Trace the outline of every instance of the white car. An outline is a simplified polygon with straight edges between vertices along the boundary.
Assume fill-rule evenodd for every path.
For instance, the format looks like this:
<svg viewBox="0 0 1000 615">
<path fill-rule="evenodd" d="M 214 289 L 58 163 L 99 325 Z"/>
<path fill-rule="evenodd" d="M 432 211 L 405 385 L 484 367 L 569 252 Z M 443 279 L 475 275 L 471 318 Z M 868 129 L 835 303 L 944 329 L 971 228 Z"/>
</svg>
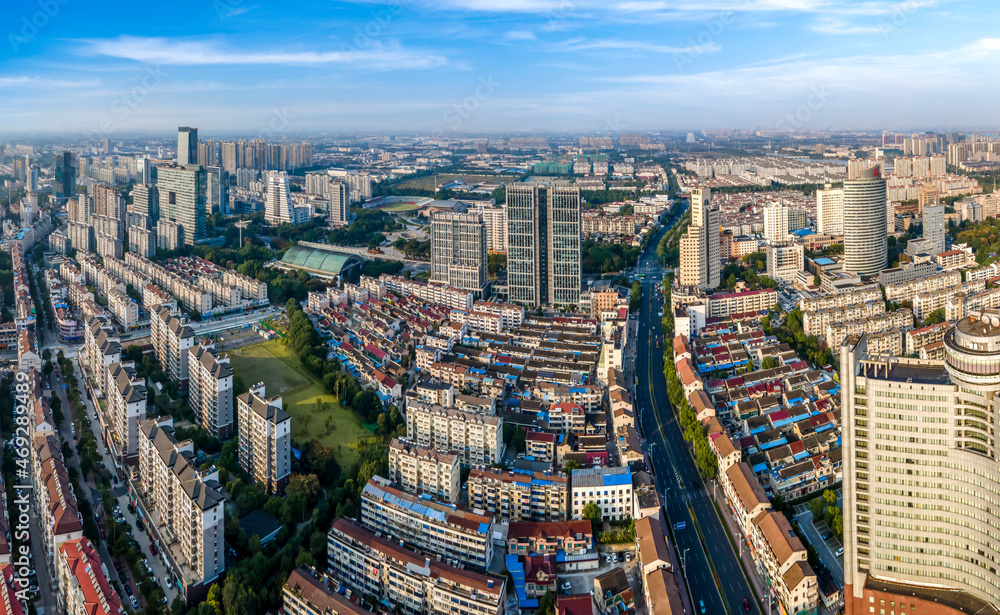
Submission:
<svg viewBox="0 0 1000 615">
<path fill-rule="evenodd" d="M 138 602 L 134 594 L 129 596 L 133 608 L 138 609 Z"/>
</svg>

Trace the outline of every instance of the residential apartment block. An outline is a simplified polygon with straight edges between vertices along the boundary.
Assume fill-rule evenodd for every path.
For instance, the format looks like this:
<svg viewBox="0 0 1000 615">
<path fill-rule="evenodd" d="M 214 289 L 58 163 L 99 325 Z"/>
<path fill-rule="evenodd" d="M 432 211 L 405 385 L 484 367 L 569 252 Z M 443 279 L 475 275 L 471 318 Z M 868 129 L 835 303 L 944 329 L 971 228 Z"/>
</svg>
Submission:
<svg viewBox="0 0 1000 615">
<path fill-rule="evenodd" d="M 512 470 L 502 470 L 485 466 L 476 466 L 471 469 L 468 478 L 468 496 L 470 506 L 487 511 L 505 521 L 562 521 L 567 519 L 569 506 L 569 478 L 566 474 L 549 471 L 543 472 L 528 472 Z"/>
<path fill-rule="evenodd" d="M 495 416 L 487 416 L 410 401 L 407 405 L 407 438 L 421 445 L 443 451 L 453 451 L 460 455 L 464 464 L 489 464 L 498 463 L 503 452 L 503 419 Z"/>
<path fill-rule="evenodd" d="M 110 583 L 104 572 L 104 568 L 97 550 L 88 539 L 83 537 L 61 544 L 55 568 L 59 591 L 56 593 L 60 607 L 60 612 L 66 615 L 122 615 L 126 613 L 120 597 Z"/>
<path fill-rule="evenodd" d="M 290 573 L 283 588 L 283 603 L 284 611 L 292 615 L 370 615 L 370 612 L 364 605 L 354 602 L 364 597 L 347 590 L 342 595 L 338 590 L 339 583 L 334 586 L 326 575 L 319 576 L 314 570 L 299 568 Z"/>
<path fill-rule="evenodd" d="M 89 372 L 103 390 L 108 388 L 107 369 L 111 364 L 120 362 L 121 356 L 121 347 L 119 339 L 105 316 L 92 316 L 86 323 L 84 334 L 83 362 Z"/>
<path fill-rule="evenodd" d="M 417 444 L 404 438 L 394 438 L 388 450 L 389 464 L 389 479 L 399 485 L 406 491 L 417 494 L 427 494 L 434 498 L 453 503 L 458 501 L 460 489 L 460 470 L 459 455 L 440 451 Z"/>
<path fill-rule="evenodd" d="M 194 443 L 190 440 L 179 442 L 174 439 L 172 418 L 158 420 L 148 419 L 139 423 L 139 480 L 132 483 L 141 512 L 151 535 L 159 545 L 171 570 L 190 600 L 207 595 L 208 587 L 225 569 L 224 504 L 216 467 L 202 472 L 195 463 Z"/>
<path fill-rule="evenodd" d="M 203 428 L 211 434 L 221 439 L 227 439 L 233 435 L 235 427 L 234 420 L 233 372 L 230 366 L 228 357 L 217 358 L 213 352 L 204 346 L 196 345 L 189 350 L 189 404 Z"/>
<path fill-rule="evenodd" d="M 335 521 L 328 535 L 328 564 L 331 574 L 354 592 L 364 595 L 370 594 L 387 603 L 398 605 L 404 615 L 503 615 L 505 611 L 505 578 L 459 568 L 424 556 L 365 529 L 346 518 L 342 517 Z"/>
<path fill-rule="evenodd" d="M 583 511 L 588 503 L 593 502 L 600 506 L 604 520 L 621 520 L 633 517 L 633 489 L 631 471 L 626 467 L 599 467 L 595 468 L 574 470 L 571 483 L 572 519 L 583 519 Z"/>
<path fill-rule="evenodd" d="M 159 310 L 151 316 L 151 337 L 157 357 L 164 371 L 168 377 L 179 382 L 182 389 L 187 387 L 189 376 L 188 369 L 189 351 L 194 344 L 195 335 L 192 329 L 186 326 L 183 321 L 166 306 L 161 306 Z"/>
<path fill-rule="evenodd" d="M 386 535 L 424 553 L 432 554 L 455 566 L 462 565 L 479 569 L 487 569 L 491 561 L 493 550 L 492 532 L 493 518 L 458 509 L 401 491 L 384 478 L 375 475 L 367 484 L 361 492 L 361 523 L 370 531 Z"/>
<path fill-rule="evenodd" d="M 257 481 L 264 485 L 269 494 L 281 493 L 287 483 L 291 472 L 291 418 L 282 408 L 282 398 L 278 396 L 267 398 L 265 394 L 265 384 L 259 383 L 250 388 L 248 392 L 237 397 L 237 429 L 239 440 L 239 458 L 241 467 Z"/>
<path fill-rule="evenodd" d="M 137 463 L 138 447 L 138 423 L 146 419 L 147 403 L 147 395 L 144 378 L 137 378 L 134 362 L 128 361 L 123 363 L 115 363 L 107 367 L 107 380 L 108 384 L 106 409 L 101 421 L 106 441 L 113 450 L 114 454 L 130 465 Z"/>
</svg>

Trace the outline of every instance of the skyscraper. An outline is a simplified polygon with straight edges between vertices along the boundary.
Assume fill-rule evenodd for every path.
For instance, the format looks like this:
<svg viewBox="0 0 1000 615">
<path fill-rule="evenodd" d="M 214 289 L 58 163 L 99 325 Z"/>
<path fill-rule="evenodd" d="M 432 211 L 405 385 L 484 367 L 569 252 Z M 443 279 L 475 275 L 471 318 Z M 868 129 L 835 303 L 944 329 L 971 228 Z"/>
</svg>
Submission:
<svg viewBox="0 0 1000 615">
<path fill-rule="evenodd" d="M 345 182 L 339 181 L 329 181 L 327 197 L 329 199 L 328 222 L 329 226 L 340 226 L 347 225 L 350 220 L 350 191 L 349 187 Z"/>
<path fill-rule="evenodd" d="M 184 242 L 188 245 L 193 245 L 205 237 L 206 225 L 206 173 L 200 165 L 166 165 L 158 167 L 157 180 L 157 187 L 159 199 L 159 218 L 174 222 L 182 226 Z"/>
<path fill-rule="evenodd" d="M 858 178 L 844 181 L 844 271 L 862 275 L 874 275 L 887 266 L 887 193 L 886 182 L 877 166 L 859 171 Z"/>
<path fill-rule="evenodd" d="M 487 266 L 486 233 L 485 225 L 480 215 L 475 213 L 463 213 L 441 212 L 433 215 L 430 226 L 431 244 L 431 280 L 478 293 L 482 298 L 487 284 Z"/>
<path fill-rule="evenodd" d="M 816 196 L 817 200 L 817 233 L 834 236 L 843 235 L 843 211 L 844 193 L 843 188 L 834 189 L 831 184 L 827 184 L 823 190 L 817 190 Z"/>
<path fill-rule="evenodd" d="M 695 286 L 708 289 L 713 289 L 719 287 L 721 271 L 721 256 L 719 214 L 718 208 L 711 205 L 711 191 L 707 188 L 693 189 L 690 199 L 691 207 L 691 222 L 685 235 L 681 238 L 679 284 L 683 286 Z"/>
<path fill-rule="evenodd" d="M 928 180 L 922 185 L 918 191 L 918 214 L 922 212 L 925 207 L 936 205 L 939 201 L 940 193 L 928 177 Z"/>
<path fill-rule="evenodd" d="M 575 305 L 579 302 L 581 286 L 581 232 L 579 188 L 571 185 L 534 183 L 508 184 L 506 190 L 508 234 L 508 290 L 510 301 L 534 306 L 546 304 L 563 305 Z"/>
<path fill-rule="evenodd" d="M 76 175 L 76 170 L 73 165 L 73 157 L 72 153 L 68 151 L 64 151 L 61 155 L 57 156 L 56 163 L 55 177 L 53 187 L 56 198 L 69 198 L 75 195 Z"/>
<path fill-rule="evenodd" d="M 133 208 L 133 212 L 148 216 L 150 224 L 154 226 L 159 219 L 159 208 L 158 191 L 156 185 L 140 184 L 135 184 L 132 190 Z"/>
<path fill-rule="evenodd" d="M 178 134 L 177 158 L 176 159 L 177 165 L 182 166 L 197 164 L 198 155 L 198 137 L 197 128 L 191 127 L 178 127 Z"/>
<path fill-rule="evenodd" d="M 1000 509 L 997 504 L 1000 482 L 995 424 L 1000 388 L 1000 311 L 974 311 L 944 335 L 944 361 L 897 358 L 867 352 L 867 336 L 848 339 L 841 348 L 844 439 L 843 443 L 844 587 L 847 615 L 858 615 L 881 612 L 946 614 L 1000 613 L 1000 534 Z"/>
<path fill-rule="evenodd" d="M 212 213 L 220 213 L 224 215 L 229 215 L 230 209 L 229 182 L 230 183 L 229 173 L 219 166 L 210 166 L 206 168 L 206 210 Z"/>
<path fill-rule="evenodd" d="M 295 207 L 290 195 L 289 184 L 287 176 L 284 172 L 270 172 L 267 177 L 265 189 L 265 219 L 269 224 L 277 226 L 283 223 L 300 224 L 308 221 L 308 207 Z"/>
<path fill-rule="evenodd" d="M 141 158 L 136 161 L 136 182 L 142 184 L 152 184 L 152 170 L 153 166 L 151 161 L 147 158 Z"/>
<path fill-rule="evenodd" d="M 928 246 L 928 253 L 935 254 L 945 251 L 946 218 L 945 213 L 945 206 L 942 204 L 925 206 L 922 213 L 923 237 Z"/>
</svg>

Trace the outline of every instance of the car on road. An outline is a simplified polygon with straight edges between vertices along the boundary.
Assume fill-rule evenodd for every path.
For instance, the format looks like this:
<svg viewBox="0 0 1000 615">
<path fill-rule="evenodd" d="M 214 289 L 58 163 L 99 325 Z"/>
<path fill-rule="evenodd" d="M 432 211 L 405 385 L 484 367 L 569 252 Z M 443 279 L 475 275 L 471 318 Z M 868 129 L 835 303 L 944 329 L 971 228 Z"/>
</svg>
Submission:
<svg viewBox="0 0 1000 615">
<path fill-rule="evenodd" d="M 700 612 L 703 614 L 707 613 L 706 612 L 706 608 L 703 599 L 699 599 L 699 604 Z"/>
<path fill-rule="evenodd" d="M 745 612 L 749 613 L 751 610 L 750 601 L 746 598 L 744 598 L 742 602 L 743 608 Z"/>
<path fill-rule="evenodd" d="M 831 536 L 832 535 L 831 532 L 827 532 L 820 538 L 824 541 L 828 540 Z"/>
<path fill-rule="evenodd" d="M 150 542 L 149 549 L 150 553 L 155 557 L 158 553 L 157 548 L 156 550 L 155 544 L 151 543 Z"/>
<path fill-rule="evenodd" d="M 129 598 L 133 608 L 138 609 L 138 602 L 135 596 L 131 595 Z"/>
<path fill-rule="evenodd" d="M 561 587 L 563 591 L 569 591 L 572 589 L 572 585 L 569 581 L 565 581 L 562 585 Z"/>
<path fill-rule="evenodd" d="M 693 481 L 692 482 L 692 488 L 694 489 L 698 489 L 700 488 L 700 484 L 699 481 L 695 480 Z"/>
<path fill-rule="evenodd" d="M 125 593 L 130 596 L 132 595 L 133 591 L 130 586 L 126 583 L 124 587 Z"/>
</svg>

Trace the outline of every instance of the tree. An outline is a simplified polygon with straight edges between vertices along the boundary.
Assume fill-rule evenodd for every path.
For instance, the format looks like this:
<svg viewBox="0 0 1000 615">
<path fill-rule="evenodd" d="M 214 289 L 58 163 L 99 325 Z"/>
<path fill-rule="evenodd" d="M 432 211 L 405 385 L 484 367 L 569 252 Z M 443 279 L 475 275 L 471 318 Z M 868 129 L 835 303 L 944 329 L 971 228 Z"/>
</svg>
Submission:
<svg viewBox="0 0 1000 615">
<path fill-rule="evenodd" d="M 763 370 L 776 368 L 780 365 L 780 361 L 777 357 L 769 356 L 762 361 L 761 368 Z"/>
<path fill-rule="evenodd" d="M 188 316 L 190 320 L 197 322 L 201 321 L 202 316 L 200 311 L 196 309 L 192 309 L 188 312 Z"/>
<path fill-rule="evenodd" d="M 540 615 L 554 615 L 556 602 L 556 597 L 551 590 L 546 590 L 546 593 L 539 600 L 539 606 L 536 612 Z"/>
<path fill-rule="evenodd" d="M 634 281 L 631 288 L 629 305 L 629 309 L 632 313 L 638 311 L 641 305 L 642 288 L 639 281 Z"/>
<path fill-rule="evenodd" d="M 603 512 L 600 506 L 595 502 L 592 501 L 587 503 L 583 509 L 582 514 L 583 518 L 591 520 L 594 533 L 597 534 L 601 529 L 603 522 Z"/>
<path fill-rule="evenodd" d="M 945 322 L 945 310 L 943 309 L 939 309 L 931 311 L 924 320 L 923 325 L 928 326 Z"/>
<path fill-rule="evenodd" d="M 573 470 L 578 469 L 581 467 L 580 463 L 574 459 L 570 459 L 563 465 L 563 469 L 566 473 L 571 474 Z"/>
</svg>

